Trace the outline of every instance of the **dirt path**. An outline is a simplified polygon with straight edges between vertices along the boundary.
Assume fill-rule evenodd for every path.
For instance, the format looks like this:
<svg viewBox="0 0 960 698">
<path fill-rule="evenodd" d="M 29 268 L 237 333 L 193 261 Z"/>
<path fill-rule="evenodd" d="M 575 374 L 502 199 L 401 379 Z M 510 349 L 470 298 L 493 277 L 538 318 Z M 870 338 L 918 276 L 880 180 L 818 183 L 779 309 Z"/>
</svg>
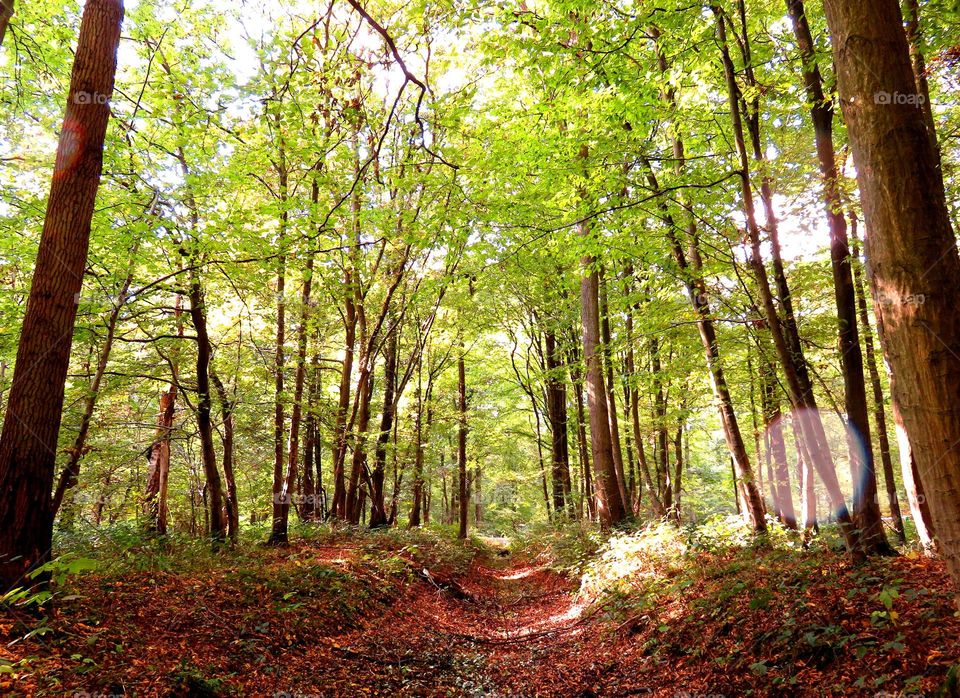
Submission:
<svg viewBox="0 0 960 698">
<path fill-rule="evenodd" d="M 472 565 L 470 571 L 448 586 L 450 580 L 431 574 L 424 584 L 412 585 L 409 596 L 395 605 L 381 620 L 341 637 L 346 658 L 357 663 L 355 676 L 367 691 L 379 695 L 584 696 L 597 695 L 598 668 L 582 658 L 586 647 L 597 643 L 610 624 L 583 614 L 586 608 L 571 580 L 536 562 L 485 555 Z M 647 692 L 626 689 L 604 694 L 625 695 Z"/>
</svg>

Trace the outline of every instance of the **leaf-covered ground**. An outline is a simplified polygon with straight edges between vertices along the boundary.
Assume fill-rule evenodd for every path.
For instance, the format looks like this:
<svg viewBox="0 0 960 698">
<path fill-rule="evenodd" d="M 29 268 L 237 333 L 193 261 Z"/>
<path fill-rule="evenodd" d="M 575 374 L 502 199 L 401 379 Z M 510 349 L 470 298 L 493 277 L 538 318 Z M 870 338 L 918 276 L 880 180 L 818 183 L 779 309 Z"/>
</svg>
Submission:
<svg viewBox="0 0 960 698">
<path fill-rule="evenodd" d="M 490 540 L 461 547 L 432 534 L 330 534 L 283 548 L 254 547 L 203 563 L 163 564 L 132 564 L 77 576 L 64 584 L 55 607 L 40 618 L 15 609 L 0 617 L 0 693 L 7 695 L 249 696 L 466 695 L 484 696 L 769 695 L 958 695 L 945 682 L 960 657 L 960 619 L 954 614 L 946 574 L 939 562 L 911 554 L 855 566 L 825 545 L 806 551 L 783 546 L 703 545 L 662 529 L 619 535 L 600 547 L 584 538 L 558 536 L 529 543 Z"/>
</svg>

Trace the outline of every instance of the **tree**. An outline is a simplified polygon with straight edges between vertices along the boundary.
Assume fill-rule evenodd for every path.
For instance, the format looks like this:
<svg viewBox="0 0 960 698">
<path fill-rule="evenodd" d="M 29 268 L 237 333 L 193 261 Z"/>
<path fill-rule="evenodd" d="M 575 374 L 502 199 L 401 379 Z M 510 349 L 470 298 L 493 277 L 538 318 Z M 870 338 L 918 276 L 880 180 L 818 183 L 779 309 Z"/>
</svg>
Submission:
<svg viewBox="0 0 960 698">
<path fill-rule="evenodd" d="M 25 574 L 49 558 L 52 539 L 53 512 L 51 498 L 56 452 L 78 297 L 82 285 L 95 202 L 102 169 L 104 143 L 110 111 L 108 102 L 113 93 L 117 52 L 124 11 L 122 0 L 88 0 L 84 9 L 40 245 L 38 253 L 0 440 L 0 567 L 0 587 L 8 589 L 21 583 Z"/>
<path fill-rule="evenodd" d="M 604 526 L 610 526 L 618 523 L 626 517 L 613 458 L 613 450 L 602 362 L 600 336 L 599 279 L 594 257 L 586 254 L 582 261 L 583 268 L 581 286 L 581 309 L 586 388 L 589 413 L 590 433 L 597 499 L 596 504 L 598 517 Z M 585 238 L 589 235 L 589 227 L 582 223 L 580 235 Z"/>
<path fill-rule="evenodd" d="M 960 586 L 960 404 L 955 397 L 960 385 L 960 260 L 947 206 L 940 163 L 921 110 L 908 97 L 917 91 L 900 10 L 897 0 L 826 0 L 824 5 L 832 39 L 841 104 L 849 132 L 867 229 L 866 251 L 871 289 L 880 326 L 881 345 L 892 370 L 891 390 L 898 405 L 929 504 L 936 532 L 952 577 Z"/>
<path fill-rule="evenodd" d="M 14 0 L 0 0 L 0 45 L 2 45 L 5 34 L 10 20 L 14 13 Z"/>
</svg>

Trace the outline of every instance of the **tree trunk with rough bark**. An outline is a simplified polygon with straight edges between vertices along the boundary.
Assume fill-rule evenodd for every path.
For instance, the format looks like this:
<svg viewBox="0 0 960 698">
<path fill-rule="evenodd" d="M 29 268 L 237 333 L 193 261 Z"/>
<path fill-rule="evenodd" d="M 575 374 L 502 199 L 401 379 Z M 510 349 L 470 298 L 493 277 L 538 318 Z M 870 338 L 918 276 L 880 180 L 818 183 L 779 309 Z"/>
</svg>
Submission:
<svg viewBox="0 0 960 698">
<path fill-rule="evenodd" d="M 47 208 L 0 439 L 0 569 L 0 593 L 21 583 L 26 573 L 49 560 L 53 527 L 52 492 L 58 435 L 77 308 L 86 263 L 92 217 L 102 169 L 104 140 L 110 112 L 108 101 L 113 92 L 117 51 L 124 10 L 122 0 L 88 0 L 83 12 L 62 130 L 59 140 Z"/>
<path fill-rule="evenodd" d="M 866 254 L 883 350 L 892 371 L 891 391 L 896 400 L 928 500 L 937 538 L 954 582 L 960 586 L 960 400 L 960 260 L 948 210 L 939 159 L 927 129 L 923 111 L 899 98 L 917 90 L 897 0 L 825 0 L 825 9 L 832 36 L 840 96 L 852 146 L 868 233 Z"/>
<path fill-rule="evenodd" d="M 234 461 L 234 449 L 235 436 L 234 415 L 236 404 L 235 398 L 231 397 L 217 373 L 211 370 L 210 378 L 217 392 L 220 404 L 223 433 L 222 437 L 223 455 L 223 464 L 225 491 L 224 506 L 226 517 L 227 535 L 234 544 L 238 541 L 239 533 L 239 516 L 236 483 L 233 465 Z"/>
<path fill-rule="evenodd" d="M 617 484 L 623 508 L 628 515 L 632 515 L 631 502 L 626 484 L 622 444 L 621 444 L 616 396 L 616 386 L 613 363 L 612 340 L 606 275 L 602 263 L 598 268 L 599 296 L 601 319 L 602 355 L 606 378 L 605 384 L 614 464 L 617 478 Z"/>
<path fill-rule="evenodd" d="M 459 499 L 459 518 L 458 539 L 465 539 L 467 535 L 469 507 L 467 484 L 467 399 L 464 348 L 462 342 L 458 359 L 458 389 L 457 400 L 458 422 L 457 443 L 458 471 L 460 480 Z"/>
<path fill-rule="evenodd" d="M 583 352 L 586 369 L 587 398 L 589 411 L 592 452 L 596 485 L 596 505 L 598 518 L 603 526 L 609 527 L 622 521 L 626 516 L 619 489 L 614 461 L 606 394 L 600 351 L 599 284 L 594 258 L 590 256 L 582 258 L 583 274 L 581 285 L 581 317 L 583 332 Z M 583 238 L 589 234 L 586 224 L 582 222 L 580 234 Z"/>
<path fill-rule="evenodd" d="M 590 457 L 586 427 L 587 421 L 584 396 L 584 385 L 579 352 L 577 348 L 578 339 L 575 332 L 571 332 L 571 337 L 568 362 L 570 369 L 571 382 L 574 388 L 577 420 L 577 435 L 578 451 L 581 469 L 582 498 L 586 503 L 586 510 L 588 518 L 592 520 L 596 518 L 595 500 L 593 486 Z"/>
<path fill-rule="evenodd" d="M 286 542 L 275 539 L 284 525 L 283 520 L 289 508 L 289 502 L 283 502 L 284 473 L 285 407 L 284 402 L 285 326 L 285 297 L 287 229 L 289 213 L 287 208 L 289 195 L 288 173 L 284 140 L 281 130 L 281 116 L 278 108 L 275 118 L 275 125 L 278 141 L 277 166 L 279 181 L 280 216 L 278 240 L 277 244 L 281 251 L 277 259 L 276 294 L 277 315 L 274 354 L 274 409 L 273 442 L 274 452 L 272 498 L 272 517 L 270 542 Z"/>
<path fill-rule="evenodd" d="M 376 528 L 386 526 L 388 522 L 384 493 L 385 471 L 388 445 L 393 428 L 396 411 L 396 398 L 398 355 L 398 328 L 388 335 L 384 355 L 384 401 L 380 424 L 380 428 L 377 438 L 374 459 L 374 466 L 371 473 L 371 503 L 370 528 Z"/>
<path fill-rule="evenodd" d="M 212 351 L 212 347 L 207 328 L 207 315 L 203 291 L 199 277 L 199 273 L 194 262 L 189 286 L 190 315 L 197 337 L 196 379 L 197 383 L 197 423 L 201 446 L 201 460 L 206 482 L 207 502 L 209 513 L 208 531 L 215 544 L 225 539 L 227 524 L 224 514 L 222 482 L 217 464 L 213 435 L 211 390 L 209 373 Z"/>
<path fill-rule="evenodd" d="M 8 25 L 14 14 L 14 0 L 0 0 L 0 47 L 2 45 Z"/>
<path fill-rule="evenodd" d="M 557 344 L 556 332 L 549 329 L 544 334 L 545 358 L 547 373 L 546 382 L 547 410 L 551 433 L 552 477 L 554 510 L 559 513 L 567 511 L 570 504 L 571 483 L 570 479 L 566 385 L 563 379 L 564 373 Z"/>
</svg>

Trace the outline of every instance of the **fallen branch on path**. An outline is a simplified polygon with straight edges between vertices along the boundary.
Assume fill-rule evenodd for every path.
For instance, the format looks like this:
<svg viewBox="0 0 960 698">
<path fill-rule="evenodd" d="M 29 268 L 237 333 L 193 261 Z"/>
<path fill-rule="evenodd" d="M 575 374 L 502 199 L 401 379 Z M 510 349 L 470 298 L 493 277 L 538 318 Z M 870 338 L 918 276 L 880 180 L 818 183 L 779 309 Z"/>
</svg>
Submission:
<svg viewBox="0 0 960 698">
<path fill-rule="evenodd" d="M 474 602 L 476 600 L 474 596 L 453 579 L 437 574 L 433 574 L 425 568 L 417 571 L 417 575 L 428 582 L 441 591 L 447 591 L 456 598 L 463 600 Z"/>
</svg>

